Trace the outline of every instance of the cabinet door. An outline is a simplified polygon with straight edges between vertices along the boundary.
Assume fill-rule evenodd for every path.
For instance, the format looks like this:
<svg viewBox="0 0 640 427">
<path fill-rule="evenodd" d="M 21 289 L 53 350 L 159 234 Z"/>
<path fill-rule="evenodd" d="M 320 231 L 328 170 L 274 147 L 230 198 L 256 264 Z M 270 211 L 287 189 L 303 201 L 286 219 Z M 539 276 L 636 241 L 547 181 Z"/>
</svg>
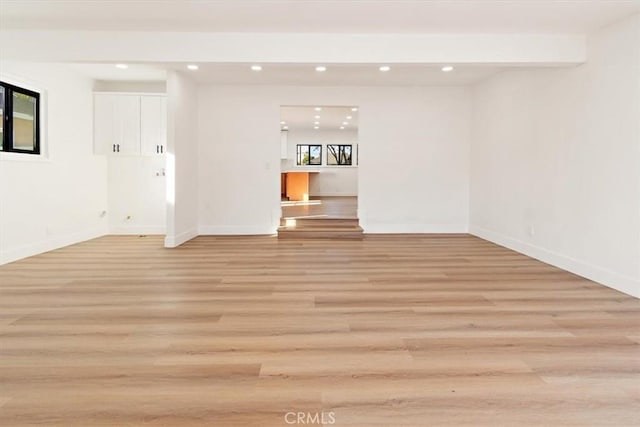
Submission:
<svg viewBox="0 0 640 427">
<path fill-rule="evenodd" d="M 94 94 L 94 150 L 95 154 L 111 154 L 115 153 L 116 144 L 120 141 L 117 129 L 117 113 L 116 109 L 117 103 L 117 96 L 106 94 Z"/>
<path fill-rule="evenodd" d="M 288 157 L 288 131 L 281 131 L 281 159 L 287 159 Z"/>
<path fill-rule="evenodd" d="M 117 154 L 124 155 L 136 155 L 140 154 L 140 137 L 141 133 L 140 114 L 140 96 L 134 95 L 117 95 L 117 127 L 119 135 L 119 142 L 116 142 L 117 146 Z"/>
<path fill-rule="evenodd" d="M 160 155 L 166 153 L 167 117 L 167 102 L 166 97 L 160 96 L 141 96 L 141 146 L 143 155 Z"/>
</svg>

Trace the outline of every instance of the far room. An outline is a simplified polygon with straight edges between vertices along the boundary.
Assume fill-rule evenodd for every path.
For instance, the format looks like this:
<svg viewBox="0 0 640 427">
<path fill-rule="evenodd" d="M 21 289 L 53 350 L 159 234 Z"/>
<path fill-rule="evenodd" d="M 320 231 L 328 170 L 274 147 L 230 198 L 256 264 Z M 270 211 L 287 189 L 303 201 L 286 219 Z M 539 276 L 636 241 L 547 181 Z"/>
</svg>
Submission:
<svg viewBox="0 0 640 427">
<path fill-rule="evenodd" d="M 347 231 L 352 233 L 355 239 L 362 235 L 362 230 L 358 225 L 357 209 L 358 201 L 358 168 L 360 147 L 358 137 L 358 106 L 319 106 L 281 106 L 281 182 L 280 189 L 282 216 L 278 233 L 279 237 L 323 236 L 328 238 L 336 231 L 344 236 Z"/>
</svg>

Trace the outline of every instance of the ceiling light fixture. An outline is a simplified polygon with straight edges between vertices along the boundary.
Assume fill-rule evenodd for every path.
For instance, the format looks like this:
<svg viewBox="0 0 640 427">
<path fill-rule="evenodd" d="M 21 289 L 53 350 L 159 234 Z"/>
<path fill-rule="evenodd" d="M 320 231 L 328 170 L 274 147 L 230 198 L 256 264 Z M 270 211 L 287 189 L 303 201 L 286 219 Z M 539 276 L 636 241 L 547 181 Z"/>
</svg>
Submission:
<svg viewBox="0 0 640 427">
<path fill-rule="evenodd" d="M 251 68 L 252 71 L 260 71 L 262 70 L 262 66 L 258 65 L 252 65 Z"/>
<path fill-rule="evenodd" d="M 380 66 L 379 69 L 381 72 L 387 72 L 391 70 L 390 66 L 386 65 L 382 66 Z"/>
<path fill-rule="evenodd" d="M 352 118 L 352 116 L 346 116 L 347 121 L 348 120 L 351 120 Z"/>
<path fill-rule="evenodd" d="M 314 118 L 316 119 L 320 119 L 320 116 L 319 115 L 315 115 Z"/>
<path fill-rule="evenodd" d="M 314 129 L 317 130 L 319 129 L 319 126 L 314 126 Z"/>
<path fill-rule="evenodd" d="M 318 66 L 314 69 L 318 72 L 325 72 L 327 68 L 325 67 L 327 66 Z"/>
<path fill-rule="evenodd" d="M 321 123 L 319 121 L 315 121 L 314 124 L 314 125 L 318 125 Z"/>
<path fill-rule="evenodd" d="M 126 64 L 122 64 L 122 63 L 120 64 L 116 64 L 115 67 L 119 69 L 127 69 L 128 67 L 128 65 Z"/>
<path fill-rule="evenodd" d="M 344 126 L 339 126 L 341 127 L 338 129 L 343 130 L 345 129 Z"/>
<path fill-rule="evenodd" d="M 452 66 L 444 66 L 440 69 L 444 72 L 449 72 L 453 70 L 455 68 Z"/>
<path fill-rule="evenodd" d="M 286 125 L 286 122 L 285 121 L 281 121 L 280 124 L 282 125 Z"/>
<path fill-rule="evenodd" d="M 351 111 L 355 112 L 359 110 L 358 109 L 357 107 L 353 107 L 352 109 L 351 107 Z"/>
<path fill-rule="evenodd" d="M 199 66 L 195 64 L 191 64 L 187 65 L 188 66 L 186 67 L 190 70 L 194 71 L 199 69 Z"/>
<path fill-rule="evenodd" d="M 343 122 L 342 124 L 346 126 L 350 123 L 347 122 Z"/>
<path fill-rule="evenodd" d="M 284 130 L 288 130 L 288 126 L 283 126 L 282 130 L 283 129 Z"/>
<path fill-rule="evenodd" d="M 322 108 L 320 107 L 315 107 L 314 110 L 317 111 L 322 111 Z"/>
</svg>

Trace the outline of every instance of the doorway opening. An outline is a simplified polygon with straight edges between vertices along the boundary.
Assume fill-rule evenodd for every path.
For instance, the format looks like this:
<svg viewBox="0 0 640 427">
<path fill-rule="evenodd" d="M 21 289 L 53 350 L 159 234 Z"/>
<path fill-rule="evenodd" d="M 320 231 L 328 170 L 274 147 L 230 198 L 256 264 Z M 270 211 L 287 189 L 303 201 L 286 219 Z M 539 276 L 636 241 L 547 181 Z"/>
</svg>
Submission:
<svg viewBox="0 0 640 427">
<path fill-rule="evenodd" d="M 282 216 L 278 236 L 287 237 L 362 238 L 362 230 L 359 226 L 357 213 L 359 150 L 360 146 L 358 138 L 358 106 L 337 106 L 317 105 L 315 106 L 282 106 L 280 122 L 281 136 L 281 165 L 280 192 Z"/>
</svg>

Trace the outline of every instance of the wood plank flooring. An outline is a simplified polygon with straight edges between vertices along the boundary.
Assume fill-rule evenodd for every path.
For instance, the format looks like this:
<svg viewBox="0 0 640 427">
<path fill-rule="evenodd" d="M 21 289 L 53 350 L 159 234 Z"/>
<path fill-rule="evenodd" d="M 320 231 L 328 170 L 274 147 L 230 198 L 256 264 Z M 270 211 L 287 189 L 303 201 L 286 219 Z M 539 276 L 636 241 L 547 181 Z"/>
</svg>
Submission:
<svg viewBox="0 0 640 427">
<path fill-rule="evenodd" d="M 279 240 L 273 237 L 200 237 L 174 250 L 162 248 L 161 237 L 107 236 L 0 267 L 0 426 L 41 425 L 78 426 L 286 426 L 301 413 L 307 423 L 347 426 L 535 426 L 640 425 L 640 301 L 469 235 L 366 236 L 363 241 Z"/>
</svg>

